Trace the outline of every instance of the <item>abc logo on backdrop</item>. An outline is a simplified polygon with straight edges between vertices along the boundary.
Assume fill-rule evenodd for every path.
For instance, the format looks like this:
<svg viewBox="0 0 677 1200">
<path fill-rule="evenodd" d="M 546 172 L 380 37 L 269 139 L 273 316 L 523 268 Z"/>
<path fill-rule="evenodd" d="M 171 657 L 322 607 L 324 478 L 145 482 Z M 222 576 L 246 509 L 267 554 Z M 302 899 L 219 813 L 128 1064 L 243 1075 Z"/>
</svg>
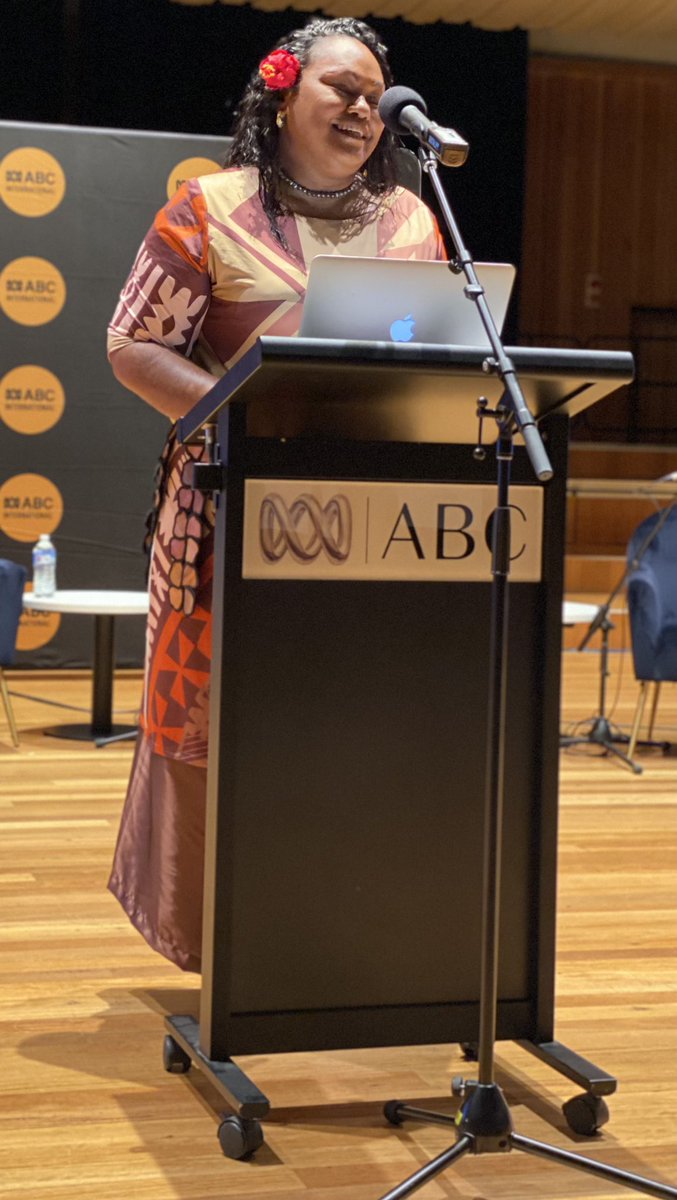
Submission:
<svg viewBox="0 0 677 1200">
<path fill-rule="evenodd" d="M 57 267 L 49 261 L 40 257 L 26 256 L 11 260 L 0 273 L 0 306 L 7 317 L 19 324 L 26 326 L 39 326 L 49 322 L 59 315 L 66 299 L 66 287 L 64 279 Z"/>
<path fill-rule="evenodd" d="M 52 640 L 61 625 L 61 613 L 37 611 L 30 608 L 25 608 L 21 616 L 18 629 L 16 646 L 18 651 L 28 651 L 40 648 Z M 24 591 L 28 592 L 32 591 L 32 584 L 28 583 Z"/>
<path fill-rule="evenodd" d="M 60 491 L 52 481 L 42 475 L 26 473 L 10 477 L 0 488 L 0 531 L 14 541 L 34 543 L 41 533 L 52 533 L 60 524 L 63 514 L 63 501 Z M 58 613 L 38 612 L 27 609 L 21 616 L 17 636 L 17 650 L 24 651 L 38 649 L 52 640 L 59 628 L 61 619 Z"/>
<path fill-rule="evenodd" d="M 20 215 L 32 218 L 45 216 L 53 211 L 62 201 L 66 188 L 65 175 L 59 162 L 47 151 L 34 147 L 21 147 L 8 152 L 0 163 L 0 197 L 9 209 Z"/>
<path fill-rule="evenodd" d="M 9 477 L 0 488 L 0 530 L 10 539 L 24 543 L 34 543 L 41 534 L 51 534 L 60 524 L 63 514 L 63 499 L 57 486 L 48 478 L 38 474 L 26 473 Z"/>
<path fill-rule="evenodd" d="M 64 389 L 57 376 L 45 368 L 35 365 L 21 365 L 7 372 L 0 381 L 0 416 L 8 427 L 15 432 L 26 435 L 35 435 L 43 433 L 52 428 L 61 418 L 65 405 Z"/>
<path fill-rule="evenodd" d="M 214 160 L 204 157 L 191 157 L 180 162 L 173 167 L 169 174 L 166 187 L 168 200 L 172 198 L 178 189 L 186 180 L 218 172 L 224 168 Z"/>
</svg>

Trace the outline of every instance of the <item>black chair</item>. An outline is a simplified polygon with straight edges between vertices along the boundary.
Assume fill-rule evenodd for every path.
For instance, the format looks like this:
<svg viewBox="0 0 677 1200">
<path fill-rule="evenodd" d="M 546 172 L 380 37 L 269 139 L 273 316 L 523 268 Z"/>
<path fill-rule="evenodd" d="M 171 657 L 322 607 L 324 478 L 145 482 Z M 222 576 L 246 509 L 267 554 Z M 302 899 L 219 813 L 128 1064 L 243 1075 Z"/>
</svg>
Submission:
<svg viewBox="0 0 677 1200">
<path fill-rule="evenodd" d="M 649 741 L 652 736 L 661 684 L 665 682 L 677 682 L 677 504 L 666 510 L 661 510 L 640 523 L 629 541 L 627 557 L 629 572 L 627 586 L 627 596 L 635 676 L 641 685 L 631 733 L 628 753 L 632 759 L 650 687 L 653 683 L 653 696 L 648 731 Z"/>
<path fill-rule="evenodd" d="M 0 687 L 13 743 L 17 748 L 19 744 L 18 734 L 3 668 L 11 666 L 14 660 L 18 627 L 22 609 L 22 601 L 24 586 L 27 576 L 27 571 L 25 567 L 9 560 L 0 559 Z"/>
</svg>

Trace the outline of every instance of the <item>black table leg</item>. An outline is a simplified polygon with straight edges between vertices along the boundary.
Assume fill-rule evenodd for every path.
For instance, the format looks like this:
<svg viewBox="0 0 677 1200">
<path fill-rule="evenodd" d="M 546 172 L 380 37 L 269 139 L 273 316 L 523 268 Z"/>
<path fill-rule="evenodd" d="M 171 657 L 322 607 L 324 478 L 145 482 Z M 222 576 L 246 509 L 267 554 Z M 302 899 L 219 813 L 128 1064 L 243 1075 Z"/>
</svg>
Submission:
<svg viewBox="0 0 677 1200">
<path fill-rule="evenodd" d="M 92 719 L 91 732 L 93 736 L 109 736 L 112 732 L 112 702 L 114 667 L 114 617 L 110 615 L 97 614 L 95 618 L 93 674 L 92 681 Z"/>
<path fill-rule="evenodd" d="M 132 734 L 136 731 L 136 726 L 129 724 L 113 724 L 112 719 L 113 685 L 114 681 L 114 616 L 110 614 L 96 614 L 95 619 L 92 688 L 92 718 L 90 724 L 66 724 L 52 727 L 44 730 L 45 735 L 75 740 L 92 741 Z"/>
</svg>

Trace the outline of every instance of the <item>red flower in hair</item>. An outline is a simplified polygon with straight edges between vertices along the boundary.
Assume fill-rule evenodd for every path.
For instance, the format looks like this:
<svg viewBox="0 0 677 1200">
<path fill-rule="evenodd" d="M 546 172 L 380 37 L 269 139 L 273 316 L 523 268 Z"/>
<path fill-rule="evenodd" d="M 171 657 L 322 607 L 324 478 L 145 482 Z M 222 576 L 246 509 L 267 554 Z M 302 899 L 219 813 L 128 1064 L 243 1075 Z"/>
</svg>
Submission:
<svg viewBox="0 0 677 1200">
<path fill-rule="evenodd" d="M 259 65 L 259 73 L 262 78 L 267 89 L 274 90 L 282 90 L 293 86 L 297 81 L 301 69 L 301 65 L 297 57 L 292 53 L 283 49 L 279 49 L 272 52 L 263 59 Z"/>
</svg>

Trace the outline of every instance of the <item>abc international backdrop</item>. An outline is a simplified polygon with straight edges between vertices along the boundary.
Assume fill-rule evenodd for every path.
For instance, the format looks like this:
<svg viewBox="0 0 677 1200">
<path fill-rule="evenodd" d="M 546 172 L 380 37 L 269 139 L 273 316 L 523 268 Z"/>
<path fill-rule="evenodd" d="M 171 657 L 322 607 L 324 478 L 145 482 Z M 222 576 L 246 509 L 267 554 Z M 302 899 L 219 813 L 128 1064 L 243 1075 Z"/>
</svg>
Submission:
<svg viewBox="0 0 677 1200">
<path fill-rule="evenodd" d="M 145 563 L 142 548 L 145 515 L 152 502 L 154 470 L 166 432 L 166 420 L 116 383 L 105 356 L 106 326 L 139 245 L 155 213 L 185 178 L 218 170 L 225 148 L 223 140 L 185 135 L 0 122 L 0 557 L 23 563 L 31 571 L 31 548 L 41 533 L 50 533 L 57 550 L 57 573 L 59 589 L 144 589 Z M 80 667 L 91 661 L 89 618 L 25 609 L 19 628 L 16 666 L 39 667 Z M 129 616 L 116 622 L 117 662 L 123 666 L 139 666 L 143 652 L 143 619 Z"/>
</svg>

